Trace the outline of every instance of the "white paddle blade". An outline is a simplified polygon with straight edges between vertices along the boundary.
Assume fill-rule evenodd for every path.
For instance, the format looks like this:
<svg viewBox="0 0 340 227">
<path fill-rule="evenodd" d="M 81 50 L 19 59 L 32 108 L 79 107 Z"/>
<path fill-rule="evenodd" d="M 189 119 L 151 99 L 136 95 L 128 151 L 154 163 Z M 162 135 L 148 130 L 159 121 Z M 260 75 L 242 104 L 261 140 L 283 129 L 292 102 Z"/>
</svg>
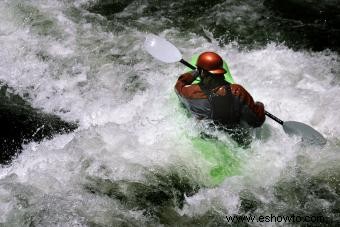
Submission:
<svg viewBox="0 0 340 227">
<path fill-rule="evenodd" d="M 182 56 L 180 52 L 173 44 L 162 38 L 155 35 L 148 35 L 144 43 L 144 47 L 148 53 L 152 55 L 155 58 L 161 61 L 166 63 L 170 63 L 177 62 L 181 60 Z"/>
<path fill-rule="evenodd" d="M 303 123 L 294 121 L 285 121 L 283 125 L 283 128 L 285 132 L 289 135 L 294 135 L 301 136 L 303 140 L 304 141 L 310 144 L 325 145 L 327 141 L 321 134 L 311 127 Z"/>
</svg>

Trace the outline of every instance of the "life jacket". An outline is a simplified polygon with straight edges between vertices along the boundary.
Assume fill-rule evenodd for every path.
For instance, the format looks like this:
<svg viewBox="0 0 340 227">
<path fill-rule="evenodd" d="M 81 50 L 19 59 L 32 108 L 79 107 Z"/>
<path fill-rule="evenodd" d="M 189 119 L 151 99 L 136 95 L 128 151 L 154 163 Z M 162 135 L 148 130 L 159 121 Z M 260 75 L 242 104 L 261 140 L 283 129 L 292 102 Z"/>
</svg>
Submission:
<svg viewBox="0 0 340 227">
<path fill-rule="evenodd" d="M 180 100 L 193 115 L 200 119 L 211 119 L 221 124 L 226 125 L 233 125 L 239 123 L 241 118 L 242 108 L 242 104 L 239 98 L 233 95 L 231 90 L 230 83 L 224 81 L 224 83 L 218 87 L 224 86 L 227 95 L 221 96 L 215 93 L 211 90 L 206 87 L 201 83 L 200 83 L 195 86 L 199 86 L 201 90 L 207 97 L 203 99 L 188 99 L 183 97 L 179 95 Z M 194 77 L 196 77 L 197 71 L 193 71 L 189 73 Z"/>
<path fill-rule="evenodd" d="M 206 88 L 202 84 L 198 84 L 202 90 L 208 98 L 209 107 L 210 113 L 210 119 L 211 119 L 220 124 L 227 125 L 234 125 L 239 123 L 241 119 L 242 109 L 242 105 L 239 99 L 232 94 L 230 85 L 227 81 L 223 86 L 226 91 L 226 95 L 221 96 Z"/>
</svg>

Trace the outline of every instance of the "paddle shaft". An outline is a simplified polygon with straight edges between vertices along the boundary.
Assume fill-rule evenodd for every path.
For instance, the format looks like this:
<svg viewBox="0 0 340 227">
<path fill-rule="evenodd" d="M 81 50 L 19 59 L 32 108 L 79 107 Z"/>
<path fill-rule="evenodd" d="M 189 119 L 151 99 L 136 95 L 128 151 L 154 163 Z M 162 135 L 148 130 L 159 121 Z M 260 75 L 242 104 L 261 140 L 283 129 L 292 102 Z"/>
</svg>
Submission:
<svg viewBox="0 0 340 227">
<path fill-rule="evenodd" d="M 178 62 L 180 62 L 186 66 L 192 69 L 192 70 L 196 70 L 196 67 L 195 67 L 183 59 L 182 59 Z"/>
<path fill-rule="evenodd" d="M 265 110 L 265 115 L 266 115 L 278 123 L 282 125 L 283 125 L 284 122 L 280 119 L 270 113 L 266 111 Z"/>
</svg>

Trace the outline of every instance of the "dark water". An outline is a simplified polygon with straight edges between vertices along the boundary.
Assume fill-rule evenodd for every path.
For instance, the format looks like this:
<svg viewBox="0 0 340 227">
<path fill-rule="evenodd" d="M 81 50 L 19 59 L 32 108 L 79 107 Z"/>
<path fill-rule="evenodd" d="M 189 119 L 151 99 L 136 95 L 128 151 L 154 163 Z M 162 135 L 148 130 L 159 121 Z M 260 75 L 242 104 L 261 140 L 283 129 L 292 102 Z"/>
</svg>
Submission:
<svg viewBox="0 0 340 227">
<path fill-rule="evenodd" d="M 211 32 L 214 38 L 219 40 L 220 44 L 224 45 L 232 41 L 236 41 L 240 46 L 249 48 L 262 46 L 270 42 L 281 42 L 290 47 L 297 49 L 304 49 L 321 50 L 328 49 L 339 51 L 340 43 L 340 1 L 336 0 L 318 1 L 296 0 L 251 0 L 229 1 L 214 0 L 210 1 L 200 1 L 194 0 L 173 2 L 156 0 L 144 1 L 106 1 L 104 0 L 90 6 L 89 9 L 91 12 L 98 13 L 104 16 L 111 22 L 113 27 L 116 26 L 115 22 L 121 22 L 120 27 L 125 25 L 136 27 L 142 30 L 157 33 L 164 29 L 174 27 L 185 33 L 192 32 L 204 36 L 209 40 L 208 32 Z M 150 17 L 155 21 L 161 21 L 159 27 L 155 24 L 147 27 L 137 20 L 143 17 Z M 127 7 L 132 8 L 130 13 L 119 13 L 124 11 Z M 142 6 L 144 6 L 142 12 L 132 12 Z"/>
<path fill-rule="evenodd" d="M 13 91 L 4 85 L 0 85 L 0 122 L 1 126 L 0 133 L 0 164 L 8 164 L 13 156 L 19 154 L 23 144 L 33 141 L 40 141 L 46 138 L 52 138 L 55 134 L 67 133 L 72 131 L 78 127 L 75 123 L 69 123 L 62 120 L 58 117 L 50 114 L 43 113 L 42 111 L 32 108 L 23 98 L 18 95 L 13 94 Z"/>
</svg>

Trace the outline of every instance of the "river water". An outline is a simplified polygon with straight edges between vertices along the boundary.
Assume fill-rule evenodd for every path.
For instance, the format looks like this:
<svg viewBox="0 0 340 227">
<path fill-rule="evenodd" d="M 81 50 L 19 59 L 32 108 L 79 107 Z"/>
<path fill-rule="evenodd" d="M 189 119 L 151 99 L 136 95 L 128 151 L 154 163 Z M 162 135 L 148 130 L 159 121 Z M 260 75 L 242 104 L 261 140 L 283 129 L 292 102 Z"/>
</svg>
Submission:
<svg viewBox="0 0 340 227">
<path fill-rule="evenodd" d="M 280 31 L 277 24 L 284 21 L 270 19 L 271 12 L 263 6 L 263 1 L 154 1 L 150 0 L 112 1 L 1 0 L 0 7 L 0 80 L 11 87 L 35 107 L 57 115 L 65 120 L 78 122 L 79 128 L 71 134 L 56 135 L 53 139 L 29 143 L 12 163 L 0 168 L 0 223 L 4 226 L 192 226 L 214 226 L 229 225 L 226 216 L 259 215 L 276 215 L 323 216 L 326 221 L 334 225 L 340 225 L 340 125 L 340 98 L 340 70 L 338 53 L 329 49 L 314 51 L 298 36 Z M 235 81 L 241 84 L 258 100 L 265 104 L 266 109 L 284 120 L 301 121 L 322 132 L 329 142 L 323 147 L 301 145 L 299 139 L 286 136 L 278 124 L 268 118 L 247 148 L 239 148 L 227 134 L 212 132 L 240 161 L 238 172 L 227 176 L 217 184 L 212 184 L 208 169 L 211 164 L 190 141 L 207 128 L 184 114 L 172 89 L 178 76 L 185 68 L 178 63 L 164 64 L 152 58 L 143 48 L 144 37 L 150 32 L 167 38 L 180 49 L 186 60 L 194 54 L 208 50 L 216 51 L 227 61 Z M 284 226 L 284 222 L 249 222 L 242 224 L 252 226 Z M 319 226 L 324 223 L 307 223 Z"/>
</svg>

